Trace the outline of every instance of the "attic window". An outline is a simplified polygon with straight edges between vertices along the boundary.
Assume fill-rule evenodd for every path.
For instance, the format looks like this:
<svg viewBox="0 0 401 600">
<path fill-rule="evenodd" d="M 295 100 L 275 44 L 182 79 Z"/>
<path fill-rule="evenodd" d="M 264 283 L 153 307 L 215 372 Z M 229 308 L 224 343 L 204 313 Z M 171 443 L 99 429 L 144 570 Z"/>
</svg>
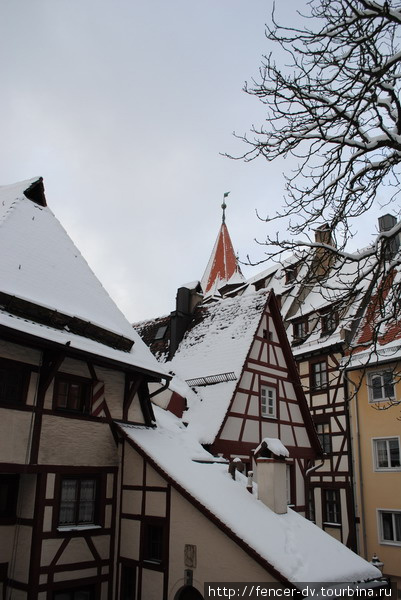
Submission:
<svg viewBox="0 0 401 600">
<path fill-rule="evenodd" d="M 297 269 L 293 266 L 294 267 L 289 267 L 285 269 L 285 283 L 288 284 L 292 283 L 295 281 L 297 273 L 296 270 Z"/>
<path fill-rule="evenodd" d="M 293 327 L 293 332 L 294 342 L 299 342 L 304 340 L 307 334 L 308 328 L 308 324 L 306 319 L 305 319 L 294 322 Z"/>
<path fill-rule="evenodd" d="M 167 329 L 167 325 L 163 325 L 158 328 L 155 335 L 154 340 L 159 340 L 163 339 L 166 333 Z"/>
<path fill-rule="evenodd" d="M 272 332 L 267 329 L 263 329 L 263 338 L 269 341 L 273 340 L 272 339 Z"/>
<path fill-rule="evenodd" d="M 322 335 L 330 334 L 331 333 L 336 329 L 338 322 L 338 313 L 335 311 L 322 315 L 321 320 L 321 331 Z"/>
</svg>

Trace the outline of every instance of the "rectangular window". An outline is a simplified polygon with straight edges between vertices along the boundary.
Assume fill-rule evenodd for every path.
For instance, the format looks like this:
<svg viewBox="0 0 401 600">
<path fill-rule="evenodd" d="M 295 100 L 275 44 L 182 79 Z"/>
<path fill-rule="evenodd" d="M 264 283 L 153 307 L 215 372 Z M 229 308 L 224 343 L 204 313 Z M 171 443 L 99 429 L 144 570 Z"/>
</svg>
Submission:
<svg viewBox="0 0 401 600">
<path fill-rule="evenodd" d="M 328 380 L 328 376 L 327 365 L 326 361 L 311 363 L 310 367 L 311 369 L 311 379 L 310 384 L 312 390 L 321 390 L 327 387 Z"/>
<path fill-rule="evenodd" d="M 121 567 L 121 579 L 120 600 L 135 600 L 136 596 L 136 567 L 123 564 Z"/>
<path fill-rule="evenodd" d="M 28 372 L 26 367 L 13 361 L 2 359 L 0 362 L 0 404 L 19 405 L 24 404 L 26 395 Z"/>
<path fill-rule="evenodd" d="M 294 341 L 302 341 L 307 335 L 307 320 L 304 320 L 300 321 L 294 322 L 293 327 L 293 333 Z"/>
<path fill-rule="evenodd" d="M 19 480 L 19 476 L 15 474 L 5 474 L 0 476 L 0 524 L 11 524 L 15 522 L 16 518 L 16 510 L 18 494 Z"/>
<path fill-rule="evenodd" d="M 143 560 L 152 562 L 161 563 L 164 558 L 165 532 L 164 523 L 155 521 L 147 521 L 143 522 Z"/>
<path fill-rule="evenodd" d="M 321 320 L 321 331 L 322 335 L 326 335 L 331 333 L 334 332 L 337 326 L 338 322 L 338 316 L 336 312 L 332 312 L 322 315 Z"/>
<path fill-rule="evenodd" d="M 53 600 L 95 600 L 95 591 L 93 586 L 84 586 L 86 587 L 71 589 L 63 591 L 62 590 L 54 592 L 53 596 Z"/>
<path fill-rule="evenodd" d="M 370 402 L 374 402 L 385 401 L 394 398 L 394 392 L 393 373 L 391 370 L 379 372 L 369 374 L 369 398 Z"/>
<path fill-rule="evenodd" d="M 388 511 L 380 510 L 379 513 L 381 543 L 390 543 L 398 545 L 401 545 L 401 511 Z"/>
<path fill-rule="evenodd" d="M 98 491 L 98 483 L 97 479 L 88 477 L 80 478 L 64 478 L 61 482 L 61 491 L 59 517 L 59 526 L 89 525 L 98 524 L 98 505 L 97 501 Z"/>
<path fill-rule="evenodd" d="M 285 269 L 285 284 L 289 284 L 295 282 L 297 273 L 296 267 L 294 266 L 293 266 Z"/>
<path fill-rule="evenodd" d="M 82 413 L 89 413 L 89 407 L 91 382 L 82 378 L 63 374 L 56 376 L 54 388 L 54 405 L 55 409 Z"/>
<path fill-rule="evenodd" d="M 316 423 L 316 428 L 319 440 L 323 450 L 325 454 L 329 454 L 332 450 L 331 446 L 330 425 L 328 421 L 323 423 Z"/>
<path fill-rule="evenodd" d="M 385 438 L 381 439 L 373 439 L 374 449 L 374 455 L 375 469 L 378 470 L 399 469 L 401 465 L 400 462 L 400 447 L 399 438 Z"/>
<path fill-rule="evenodd" d="M 260 394 L 261 408 L 261 415 L 264 417 L 269 417 L 276 418 L 276 388 L 269 386 L 262 385 Z"/>
<path fill-rule="evenodd" d="M 323 494 L 324 502 L 324 519 L 325 523 L 336 524 L 341 524 L 341 515 L 340 494 L 339 490 L 331 489 L 325 489 Z"/>
<path fill-rule="evenodd" d="M 164 339 L 168 326 L 166 325 L 161 325 L 163 326 L 159 326 L 157 330 L 155 335 L 154 340 L 159 340 Z"/>
</svg>

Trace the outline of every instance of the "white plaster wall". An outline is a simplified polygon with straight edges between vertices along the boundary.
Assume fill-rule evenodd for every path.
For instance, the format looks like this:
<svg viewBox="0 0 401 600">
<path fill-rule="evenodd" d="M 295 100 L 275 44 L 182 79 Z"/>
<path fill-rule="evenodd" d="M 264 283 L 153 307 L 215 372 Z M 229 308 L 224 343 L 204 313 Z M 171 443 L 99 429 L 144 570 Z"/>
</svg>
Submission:
<svg viewBox="0 0 401 600">
<path fill-rule="evenodd" d="M 242 419 L 233 417 L 228 417 L 220 437 L 223 439 L 238 439 L 239 437 L 241 427 L 242 423 Z"/>
<path fill-rule="evenodd" d="M 32 425 L 32 413 L 26 411 L 22 411 L 4 408 L 0 408 L 0 462 L 9 462 L 19 464 L 25 464 L 31 446 L 28 444 L 30 432 Z"/>
<path fill-rule="evenodd" d="M 185 544 L 195 545 L 197 549 L 197 566 L 193 570 L 194 586 L 203 594 L 203 585 L 205 581 L 241 581 L 245 582 L 258 581 L 273 581 L 271 575 L 246 553 L 224 533 L 177 492 L 172 489 L 171 504 L 170 539 L 170 562 L 168 599 L 173 600 L 175 594 L 184 584 L 184 571 L 186 567 L 184 561 L 184 552 Z M 211 561 L 211 550 L 217 559 Z"/>
</svg>

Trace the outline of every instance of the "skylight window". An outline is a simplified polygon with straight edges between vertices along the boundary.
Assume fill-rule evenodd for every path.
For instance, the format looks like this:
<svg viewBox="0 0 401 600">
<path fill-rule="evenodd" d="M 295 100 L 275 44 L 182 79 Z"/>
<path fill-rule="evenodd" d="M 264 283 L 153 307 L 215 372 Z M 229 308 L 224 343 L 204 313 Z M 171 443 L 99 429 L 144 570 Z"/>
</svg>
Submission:
<svg viewBox="0 0 401 600">
<path fill-rule="evenodd" d="M 167 329 L 167 325 L 163 325 L 158 328 L 155 335 L 154 340 L 159 340 L 164 339 Z"/>
</svg>

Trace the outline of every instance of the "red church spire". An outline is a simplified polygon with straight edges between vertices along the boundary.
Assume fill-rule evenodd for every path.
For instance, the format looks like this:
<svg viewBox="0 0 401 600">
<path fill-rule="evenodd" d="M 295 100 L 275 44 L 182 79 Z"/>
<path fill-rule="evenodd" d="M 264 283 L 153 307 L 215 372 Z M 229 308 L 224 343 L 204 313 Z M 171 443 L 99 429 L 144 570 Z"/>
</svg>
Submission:
<svg viewBox="0 0 401 600">
<path fill-rule="evenodd" d="M 225 221 L 225 213 L 226 205 L 225 200 L 229 193 L 228 191 L 224 196 L 222 207 L 223 211 L 222 222 L 213 250 L 201 282 L 202 289 L 205 296 L 217 294 L 218 290 L 228 285 L 237 285 L 245 281 L 238 264 L 228 230 Z"/>
</svg>

